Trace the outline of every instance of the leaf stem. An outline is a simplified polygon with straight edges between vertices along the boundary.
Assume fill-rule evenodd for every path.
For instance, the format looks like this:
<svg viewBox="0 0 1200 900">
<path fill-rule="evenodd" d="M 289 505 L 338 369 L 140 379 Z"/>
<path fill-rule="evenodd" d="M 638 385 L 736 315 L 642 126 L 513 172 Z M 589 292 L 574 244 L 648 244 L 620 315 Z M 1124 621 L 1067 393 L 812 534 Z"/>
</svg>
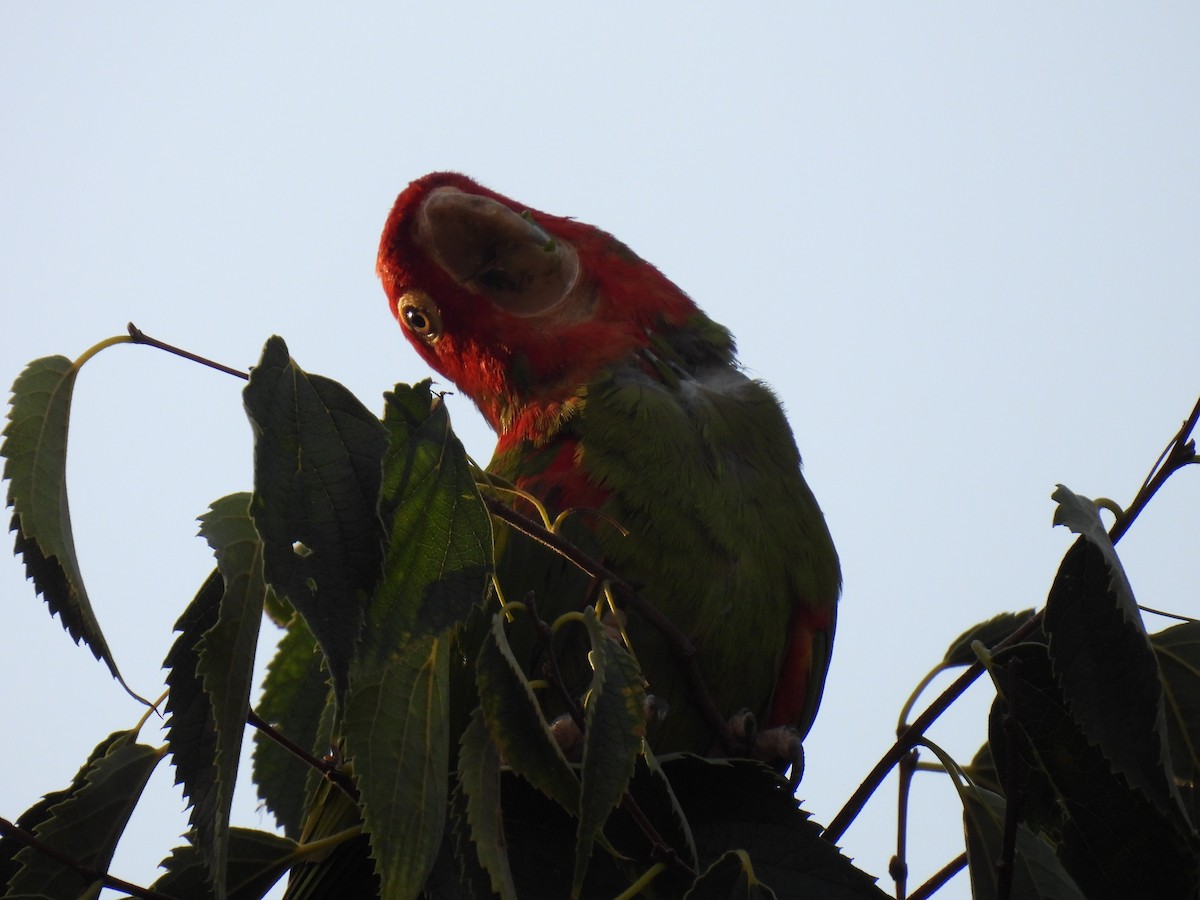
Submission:
<svg viewBox="0 0 1200 900">
<path fill-rule="evenodd" d="M 103 340 L 89 348 L 77 358 L 73 361 L 72 365 L 75 370 L 79 370 L 86 362 L 103 350 L 120 343 L 130 343 L 134 342 L 129 335 L 118 335 Z"/>
</svg>

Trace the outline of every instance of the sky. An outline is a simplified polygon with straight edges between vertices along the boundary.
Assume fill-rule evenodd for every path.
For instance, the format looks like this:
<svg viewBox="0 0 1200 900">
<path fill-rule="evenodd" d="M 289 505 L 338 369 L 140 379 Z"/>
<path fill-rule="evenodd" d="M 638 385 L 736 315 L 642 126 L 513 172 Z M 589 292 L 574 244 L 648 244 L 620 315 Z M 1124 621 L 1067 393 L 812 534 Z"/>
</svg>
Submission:
<svg viewBox="0 0 1200 900">
<path fill-rule="evenodd" d="M 384 390 L 431 374 L 399 334 L 373 271 L 379 233 L 394 197 L 413 177 L 455 168 L 528 205 L 602 226 L 654 263 L 738 337 L 742 363 L 781 395 L 842 559 L 844 583 L 834 660 L 799 795 L 818 821 L 828 822 L 891 742 L 904 699 L 963 629 L 998 612 L 1041 605 L 1070 535 L 1051 526 L 1054 484 L 1126 504 L 1200 393 L 1200 54 L 1200 6 L 1182 3 L 842 4 L 464 4 L 353 4 L 334 15 L 313 5 L 3 4 L 0 16 L 0 298 L 8 319 L 0 338 L 0 378 L 12 380 L 29 360 L 55 353 L 73 357 L 133 322 L 149 334 L 242 369 L 254 363 L 267 337 L 282 334 L 301 367 L 340 380 L 377 411 Z M 194 520 L 214 498 L 251 487 L 251 439 L 237 380 L 143 347 L 115 346 L 86 364 L 75 389 L 68 476 L 76 543 L 89 593 L 126 680 L 143 695 L 158 695 L 173 624 L 213 565 Z M 10 759 L 0 783 L 0 815 L 13 819 L 46 792 L 64 787 L 97 741 L 138 721 L 143 711 L 52 620 L 15 559 L 0 566 L 0 707 Z M 1118 548 L 1140 603 L 1197 615 L 1200 479 L 1186 470 L 1159 495 Z M 187 824 L 181 795 L 168 765 L 159 767 L 112 865 L 113 874 L 146 885 Z M 922 774 L 916 782 L 910 842 L 910 888 L 962 850 L 960 808 L 944 777 Z M 841 842 L 861 867 L 884 879 L 895 844 L 895 785 L 889 781 Z M 978 685 L 930 735 L 964 763 L 982 743 L 991 689 Z M 450 397 L 451 417 L 469 452 L 486 460 L 494 439 L 465 397 Z M 269 828 L 247 783 L 235 801 L 235 823 Z M 970 895 L 962 875 L 939 897 Z"/>
</svg>

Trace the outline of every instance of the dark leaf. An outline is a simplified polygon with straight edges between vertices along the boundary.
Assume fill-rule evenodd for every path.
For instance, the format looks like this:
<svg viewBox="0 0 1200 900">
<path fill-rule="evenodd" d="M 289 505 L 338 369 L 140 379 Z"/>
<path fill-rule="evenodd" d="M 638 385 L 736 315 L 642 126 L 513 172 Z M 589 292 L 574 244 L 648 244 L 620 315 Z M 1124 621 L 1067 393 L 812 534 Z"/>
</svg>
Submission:
<svg viewBox="0 0 1200 900">
<path fill-rule="evenodd" d="M 743 760 L 709 760 L 686 755 L 661 760 L 693 831 L 701 865 L 710 865 L 730 850 L 744 850 L 752 862 L 756 877 L 782 897 L 817 897 L 833 899 L 864 898 L 883 900 L 887 896 L 875 884 L 875 879 L 860 870 L 821 834 L 822 830 L 796 802 L 786 781 L 771 769 L 759 763 Z"/>
<path fill-rule="evenodd" d="M 443 402 L 430 394 L 428 382 L 411 388 L 401 385 L 387 395 L 384 422 L 388 439 L 380 507 L 388 539 L 382 578 L 365 607 L 364 627 L 350 671 L 351 692 L 347 700 L 343 734 L 362 798 L 364 818 L 385 896 L 406 897 L 420 891 L 444 841 L 449 790 L 450 735 L 449 730 L 450 659 L 455 631 L 484 601 L 492 570 L 490 520 L 478 494 L 463 447 L 451 430 Z"/>
<path fill-rule="evenodd" d="M 69 418 L 73 389 L 78 371 L 72 361 L 60 355 L 32 361 L 13 384 L 8 419 L 0 452 L 5 458 L 4 476 L 9 482 L 7 504 L 14 509 L 11 528 L 16 533 L 15 552 L 24 559 L 27 575 L 76 643 L 84 641 L 97 659 L 105 661 L 113 677 L 125 685 L 86 592 L 74 545 L 66 486 L 66 468 Z"/>
<path fill-rule="evenodd" d="M 1039 769 L 1054 791 L 1064 812 L 1059 858 L 1088 898 L 1148 896 L 1189 897 L 1197 885 L 1197 850 L 1193 837 L 1182 834 L 1174 818 L 1158 809 L 1141 790 L 1134 789 L 1122 773 L 1114 771 L 1108 758 L 1082 734 L 1075 719 L 1069 714 L 1043 645 L 1022 644 L 996 655 L 991 671 L 1007 715 L 1005 737 L 1032 768 Z"/>
<path fill-rule="evenodd" d="M 383 896 L 390 898 L 418 897 L 443 840 L 448 800 L 449 737 L 447 722 L 450 639 L 425 636 L 396 649 L 389 665 L 375 667 L 361 675 L 355 670 L 344 716 L 344 732 L 361 797 L 365 830 L 370 835 L 372 857 L 376 860 Z"/>
<path fill-rule="evenodd" d="M 200 648 L 203 638 L 218 622 L 225 589 L 219 570 L 214 570 L 175 624 L 178 635 L 164 662 L 169 691 L 166 702 L 167 722 L 167 743 L 176 773 L 176 783 L 182 785 L 191 806 L 191 822 L 208 854 L 210 865 L 224 798 L 218 786 L 219 774 L 217 760 L 220 744 L 212 699 L 205 689 L 200 672 Z"/>
<path fill-rule="evenodd" d="M 479 495 L 465 451 L 451 429 L 444 402 L 430 394 L 428 381 L 412 386 L 398 385 L 386 397 L 384 420 L 389 442 L 385 464 L 381 511 L 386 523 L 388 538 L 383 580 L 372 598 L 360 651 L 361 663 L 369 666 L 374 656 L 385 656 L 409 636 L 440 635 L 456 630 L 484 601 L 493 571 L 491 521 Z"/>
<path fill-rule="evenodd" d="M 288 599 L 304 617 L 325 654 L 339 698 L 345 692 L 350 664 L 363 623 L 363 606 L 380 579 L 384 531 L 377 511 L 387 437 L 382 424 L 342 385 L 323 377 L 304 373 L 290 358 L 282 338 L 270 338 L 244 392 L 245 407 L 255 432 L 255 491 L 251 512 L 264 545 L 265 577 L 274 590 Z"/>
<path fill-rule="evenodd" d="M 324 715 L 333 701 L 323 658 L 302 615 L 293 615 L 269 666 L 256 712 L 277 731 L 318 758 L 327 753 L 332 737 L 332 715 Z M 305 800 L 315 792 L 315 781 L 319 776 L 308 764 L 261 732 L 255 731 L 254 779 L 260 797 L 289 837 L 298 838 L 306 806 Z"/>
<path fill-rule="evenodd" d="M 581 779 L 580 813 L 576 851 L 573 894 L 577 896 L 582 886 L 595 841 L 609 815 L 626 791 L 645 737 L 645 695 L 643 679 L 638 665 L 626 650 L 608 635 L 595 615 L 589 612 L 584 618 L 590 637 L 592 649 L 590 656 L 594 672 L 587 697 Z"/>
<path fill-rule="evenodd" d="M 161 757 L 160 750 L 136 743 L 136 732 L 116 732 L 99 744 L 66 791 L 57 795 L 57 802 L 45 809 L 46 814 L 32 831 L 39 841 L 62 852 L 87 870 L 102 873 L 107 871 L 117 844 L 146 783 Z M 40 895 L 56 900 L 74 900 L 83 895 L 89 884 L 78 872 L 27 846 L 14 854 L 11 860 L 17 867 L 9 882 L 8 895 Z"/>
<path fill-rule="evenodd" d="M 1158 665 L 1127 580 L 1106 535 L 1102 545 L 1081 537 L 1064 556 L 1047 601 L 1044 624 L 1052 667 L 1070 712 L 1088 740 L 1110 760 L 1110 764 L 1167 816 L 1178 821 L 1181 831 L 1191 830 L 1184 819 L 1166 747 L 1166 727 Z"/>
<path fill-rule="evenodd" d="M 1157 657 L 1162 681 L 1169 750 L 1176 781 L 1193 825 L 1200 825 L 1200 688 L 1200 622 L 1187 622 L 1151 635 L 1150 639 Z"/>
<path fill-rule="evenodd" d="M 981 642 L 985 647 L 992 648 L 1014 631 L 1034 614 L 1033 608 L 1016 613 L 1008 612 L 999 614 L 966 630 L 953 641 L 947 650 L 943 660 L 943 665 L 949 667 L 970 665 L 978 661 L 971 645 L 976 641 Z"/>
<path fill-rule="evenodd" d="M 230 828 L 226 857 L 228 865 L 226 880 L 228 900 L 258 900 L 273 886 L 294 861 L 297 847 L 294 841 L 268 832 L 237 827 Z M 208 900 L 213 896 L 208 883 L 208 866 L 194 842 L 174 850 L 162 866 L 167 872 L 152 884 L 152 890 L 179 900 Z M 188 834 L 189 839 L 194 839 L 195 834 Z"/>
<path fill-rule="evenodd" d="M 973 900 L 991 900 L 997 896 L 998 864 L 1001 860 L 1005 819 L 1005 798 L 981 787 L 968 785 L 960 790 L 964 806 L 964 825 Z M 1017 831 L 1011 897 L 1033 900 L 1084 900 L 1084 896 L 1062 866 L 1051 843 L 1021 823 Z"/>
<path fill-rule="evenodd" d="M 361 832 L 362 818 L 358 804 L 331 780 L 322 780 L 302 829 L 301 845 L 322 847 L 320 853 L 305 853 L 291 870 L 284 900 L 371 900 L 379 896 L 379 881 L 370 853 L 369 838 Z M 349 773 L 349 767 L 342 766 L 342 772 Z"/>
<path fill-rule="evenodd" d="M 266 592 L 262 567 L 262 547 L 249 512 L 251 497 L 247 492 L 220 498 L 201 519 L 201 533 L 214 551 L 224 587 L 217 622 L 200 637 L 197 647 L 199 658 L 196 670 L 211 707 L 216 737 L 214 818 L 201 821 L 195 813 L 192 818 L 198 845 L 210 865 L 216 898 L 224 897 L 225 852 L 228 839 L 229 816 L 247 718 L 255 657 Z"/>
<path fill-rule="evenodd" d="M 516 890 L 508 859 L 501 805 L 501 770 L 500 759 L 486 729 L 481 712 L 477 711 L 460 740 L 459 767 L 459 786 L 471 849 L 488 875 L 491 890 L 503 898 L 517 898 Z"/>
<path fill-rule="evenodd" d="M 580 790 L 579 781 L 550 732 L 535 695 L 510 650 L 501 613 L 493 617 L 491 630 L 484 639 L 477 657 L 477 681 L 484 721 L 501 757 L 518 773 L 573 816 L 578 815 Z"/>
</svg>

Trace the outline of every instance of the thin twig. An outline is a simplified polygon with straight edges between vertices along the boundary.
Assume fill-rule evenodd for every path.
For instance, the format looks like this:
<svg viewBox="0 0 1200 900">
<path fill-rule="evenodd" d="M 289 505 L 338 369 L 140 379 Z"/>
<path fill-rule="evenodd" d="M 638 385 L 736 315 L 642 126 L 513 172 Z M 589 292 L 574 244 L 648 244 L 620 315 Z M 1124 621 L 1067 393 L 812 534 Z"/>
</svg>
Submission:
<svg viewBox="0 0 1200 900">
<path fill-rule="evenodd" d="M 874 792 L 907 752 L 914 747 L 928 729 L 984 671 L 982 664 L 975 661 L 907 727 L 867 776 L 841 810 L 825 829 L 824 836 L 836 844 Z M 1043 614 L 1039 611 L 993 648 L 993 653 L 1022 640 L 1040 628 Z"/>
<path fill-rule="evenodd" d="M 0 816 L 0 834 L 13 839 L 38 852 L 45 855 L 78 874 L 86 884 L 101 882 L 107 887 L 147 900 L 177 900 L 172 896 L 142 887 L 111 875 L 106 872 L 94 870 L 59 850 L 45 843 L 27 830 Z"/>
<path fill-rule="evenodd" d="M 897 900 L 906 900 L 908 866 L 907 861 L 907 831 L 908 805 L 913 777 L 917 768 L 918 751 L 915 747 L 900 760 L 898 774 L 897 845 L 896 853 L 889 866 L 889 872 L 895 884 Z"/>
<path fill-rule="evenodd" d="M 953 877 L 965 868 L 968 859 L 965 851 L 949 862 L 910 895 L 907 900 L 927 900 Z"/>
<path fill-rule="evenodd" d="M 131 322 L 127 326 L 128 332 L 134 343 L 151 346 L 244 380 L 248 380 L 249 376 L 246 372 L 230 367 L 166 343 L 147 335 Z"/>
<path fill-rule="evenodd" d="M 360 795 L 351 777 L 337 768 L 335 763 L 327 759 L 318 759 L 309 752 L 292 741 L 260 716 L 251 708 L 247 716 L 248 723 L 287 751 L 307 764 L 340 789 L 357 805 L 360 801 Z"/>
</svg>

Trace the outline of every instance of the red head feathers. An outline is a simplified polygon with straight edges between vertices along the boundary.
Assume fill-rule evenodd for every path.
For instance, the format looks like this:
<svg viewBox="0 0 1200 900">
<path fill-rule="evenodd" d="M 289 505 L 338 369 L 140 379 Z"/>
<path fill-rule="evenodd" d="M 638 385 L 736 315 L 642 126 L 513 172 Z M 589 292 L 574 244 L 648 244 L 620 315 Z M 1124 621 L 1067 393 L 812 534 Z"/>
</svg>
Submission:
<svg viewBox="0 0 1200 900">
<path fill-rule="evenodd" d="M 663 275 L 606 232 L 580 222 L 530 209 L 453 172 L 433 173 L 413 182 L 399 195 L 382 233 L 377 269 L 392 308 L 407 337 L 426 360 L 472 398 L 495 429 L 511 438 L 514 430 L 534 429 L 606 366 L 650 344 L 650 334 L 677 327 L 699 312 L 691 300 Z"/>
</svg>

